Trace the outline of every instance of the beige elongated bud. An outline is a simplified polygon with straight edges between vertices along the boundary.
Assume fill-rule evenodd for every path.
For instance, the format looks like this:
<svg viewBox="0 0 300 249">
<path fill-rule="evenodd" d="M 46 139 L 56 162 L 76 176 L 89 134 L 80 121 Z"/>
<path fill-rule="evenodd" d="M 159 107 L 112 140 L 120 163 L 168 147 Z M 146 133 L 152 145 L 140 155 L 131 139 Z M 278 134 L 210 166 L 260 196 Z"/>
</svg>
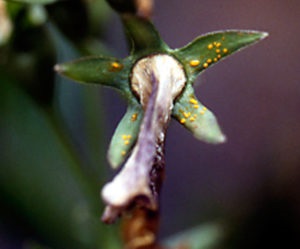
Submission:
<svg viewBox="0 0 300 249">
<path fill-rule="evenodd" d="M 131 85 L 132 89 L 139 99 L 144 109 L 144 117 L 141 126 L 137 142 L 131 155 L 120 172 L 116 175 L 114 179 L 103 187 L 102 193 L 102 197 L 107 205 L 107 208 L 103 218 L 104 221 L 111 221 L 139 197 L 143 199 L 147 208 L 156 209 L 157 207 L 156 199 L 150 187 L 151 183 L 150 174 L 159 145 L 164 142 L 166 128 L 169 122 L 174 100 L 181 92 L 185 86 L 186 80 L 184 71 L 180 63 L 171 56 L 163 54 L 159 54 L 144 58 L 138 61 L 133 68 L 132 72 Z"/>
</svg>

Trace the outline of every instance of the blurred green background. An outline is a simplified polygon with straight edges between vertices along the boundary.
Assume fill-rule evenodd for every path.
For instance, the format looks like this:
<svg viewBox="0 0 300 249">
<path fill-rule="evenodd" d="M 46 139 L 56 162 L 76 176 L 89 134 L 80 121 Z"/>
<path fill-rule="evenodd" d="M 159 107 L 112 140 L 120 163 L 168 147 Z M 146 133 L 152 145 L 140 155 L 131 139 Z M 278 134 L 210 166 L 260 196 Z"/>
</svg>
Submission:
<svg viewBox="0 0 300 249">
<path fill-rule="evenodd" d="M 181 47 L 200 34 L 223 29 L 252 29 L 270 32 L 269 38 L 208 70 L 198 81 L 197 94 L 200 100 L 216 114 L 228 139 L 227 144 L 216 146 L 200 143 L 173 121 L 168 132 L 166 151 L 167 173 L 162 195 L 162 238 L 200 224 L 212 223 L 220 225 L 221 231 L 225 236 L 217 248 L 270 248 L 276 245 L 286 248 L 300 244 L 300 151 L 300 79 L 298 71 L 299 17 L 300 3 L 296 1 L 276 1 L 266 0 L 256 1 L 236 0 L 226 1 L 166 0 L 156 1 L 153 20 L 165 41 L 172 47 Z M 104 0 L 69 0 L 46 5 L 42 7 L 9 2 L 8 10 L 13 26 L 11 38 L 0 46 L 0 249 L 39 248 L 41 243 L 51 248 L 120 248 L 116 226 L 105 226 L 99 221 L 103 206 L 99 195 L 100 188 L 110 177 L 105 153 L 111 136 L 125 109 L 124 101 L 114 92 L 109 89 L 75 84 L 56 75 L 53 71 L 53 64 L 90 54 L 110 54 L 121 57 L 126 56 L 128 52 L 118 17 L 106 4 Z M 215 236 L 215 231 L 206 225 L 197 238 L 203 241 Z"/>
<path fill-rule="evenodd" d="M 103 128 L 105 112 L 99 88 L 81 86 L 55 75 L 53 68 L 56 63 L 76 58 L 83 55 L 91 54 L 108 53 L 108 49 L 102 44 L 103 36 L 110 10 L 104 1 L 76 1 L 62 1 L 44 6 L 10 2 L 6 2 L 6 13 L 1 2 L 2 16 L 6 14 L 11 22 L 12 31 L 8 42 L 2 41 L 0 49 L 0 114 L 0 161 L 1 165 L 0 182 L 1 209 L 0 228 L 0 248 L 38 248 L 37 242 L 55 248 L 115 248 L 118 241 L 117 233 L 113 227 L 107 227 L 99 221 L 103 207 L 99 195 L 99 191 L 106 178 L 105 135 Z M 4 20 L 0 25 L 5 25 Z"/>
</svg>

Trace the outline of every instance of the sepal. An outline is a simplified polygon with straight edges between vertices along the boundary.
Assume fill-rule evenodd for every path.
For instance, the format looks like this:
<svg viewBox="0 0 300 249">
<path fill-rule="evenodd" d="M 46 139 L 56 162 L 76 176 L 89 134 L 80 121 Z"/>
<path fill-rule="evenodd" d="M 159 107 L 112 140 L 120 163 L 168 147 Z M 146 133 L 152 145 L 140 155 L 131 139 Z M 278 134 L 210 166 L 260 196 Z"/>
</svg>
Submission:
<svg viewBox="0 0 300 249">
<path fill-rule="evenodd" d="M 200 103 L 195 96 L 194 91 L 190 83 L 186 87 L 186 88 L 176 103 L 175 103 L 172 115 L 176 119 L 186 128 L 193 133 L 196 138 L 205 142 L 217 144 L 218 143 L 222 143 L 226 141 L 226 138 L 218 124 L 217 120 L 213 113 Z"/>
<path fill-rule="evenodd" d="M 115 58 L 111 57 L 97 56 L 92 56 L 90 57 L 86 57 L 65 63 L 56 65 L 55 70 L 62 75 L 67 77 L 75 81 L 82 83 L 86 83 L 99 84 L 114 87 L 123 90 L 128 91 L 129 87 L 128 82 L 128 77 L 130 70 L 130 60 L 122 60 Z"/>
<path fill-rule="evenodd" d="M 220 31 L 204 35 L 197 38 L 193 41 L 184 47 L 179 49 L 174 50 L 174 56 L 178 58 L 184 66 L 187 73 L 191 82 L 197 77 L 200 72 L 204 70 L 230 55 L 259 41 L 265 38 L 268 34 L 264 32 L 253 31 L 243 30 L 229 30 L 227 31 Z"/>
<path fill-rule="evenodd" d="M 126 113 L 118 125 L 113 136 L 109 147 L 108 154 L 108 160 L 113 168 L 117 168 L 124 162 L 136 141 L 138 135 L 143 114 L 143 111 L 141 106 L 137 104 L 130 104 L 127 109 Z"/>
</svg>

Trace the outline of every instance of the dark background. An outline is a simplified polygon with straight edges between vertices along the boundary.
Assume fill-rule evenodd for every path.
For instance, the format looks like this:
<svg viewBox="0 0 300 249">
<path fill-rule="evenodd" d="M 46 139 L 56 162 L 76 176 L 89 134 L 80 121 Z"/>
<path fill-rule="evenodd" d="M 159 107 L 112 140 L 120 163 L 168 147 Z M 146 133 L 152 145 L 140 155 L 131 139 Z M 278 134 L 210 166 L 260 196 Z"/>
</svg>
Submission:
<svg viewBox="0 0 300 249">
<path fill-rule="evenodd" d="M 300 24 L 299 20 L 300 6 L 299 1 L 259 0 L 261 1 L 233 0 L 229 1 L 165 0 L 156 2 L 153 20 L 165 41 L 173 48 L 182 47 L 200 34 L 223 29 L 251 29 L 269 32 L 269 36 L 266 40 L 235 55 L 218 64 L 199 77 L 196 89 L 198 98 L 216 114 L 228 140 L 224 145 L 210 145 L 198 141 L 175 121 L 171 123 L 168 133 L 166 150 L 167 174 L 162 197 L 162 234 L 166 235 L 200 223 L 229 218 L 230 222 L 252 226 L 248 222 L 253 222 L 253 229 L 264 234 L 271 233 L 273 237 L 295 233 L 295 237 L 299 237 L 300 187 L 300 102 L 299 51 L 300 37 L 299 32 Z M 109 90 L 105 90 L 105 97 L 108 114 L 107 128 L 111 133 L 125 110 L 124 103 L 120 101 L 121 108 L 115 101 L 115 95 Z M 125 56 L 126 46 L 120 37 L 121 29 L 118 19 L 115 15 L 111 25 L 115 30 L 108 34 L 110 40 L 120 55 Z"/>
</svg>

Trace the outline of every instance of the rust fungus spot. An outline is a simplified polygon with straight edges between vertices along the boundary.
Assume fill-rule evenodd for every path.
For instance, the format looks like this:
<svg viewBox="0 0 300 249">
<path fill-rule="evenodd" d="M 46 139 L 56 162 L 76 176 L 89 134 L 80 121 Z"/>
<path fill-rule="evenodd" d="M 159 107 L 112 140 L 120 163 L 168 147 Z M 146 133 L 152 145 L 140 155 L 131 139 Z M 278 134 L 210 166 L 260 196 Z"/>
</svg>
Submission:
<svg viewBox="0 0 300 249">
<path fill-rule="evenodd" d="M 220 42 L 216 42 L 216 45 L 215 45 L 218 49 L 222 44 Z"/>
<path fill-rule="evenodd" d="M 129 145 L 130 141 L 132 137 L 133 136 L 129 135 L 124 134 L 123 136 L 122 134 L 122 138 L 124 142 L 124 145 Z"/>
<path fill-rule="evenodd" d="M 194 98 L 192 98 L 194 97 L 190 98 L 189 102 L 192 104 L 196 105 L 197 103 L 198 105 L 198 101 Z"/>
<path fill-rule="evenodd" d="M 200 61 L 198 60 L 192 60 L 189 62 L 190 66 L 195 67 L 199 65 L 200 63 Z"/>
<path fill-rule="evenodd" d="M 194 116 L 190 117 L 189 121 L 190 120 L 192 122 L 193 122 L 197 119 L 195 118 L 197 117 Z"/>
<path fill-rule="evenodd" d="M 204 115 L 207 110 L 206 106 L 205 108 L 204 106 L 200 111 L 199 113 L 202 115 Z"/>
<path fill-rule="evenodd" d="M 191 114 L 191 112 L 183 112 L 183 115 L 185 118 L 189 118 Z"/>
<path fill-rule="evenodd" d="M 115 72 L 118 71 L 122 70 L 123 66 L 123 65 L 118 62 L 113 62 L 109 65 L 111 66 L 111 71 Z"/>
<path fill-rule="evenodd" d="M 138 116 L 137 112 L 136 114 L 135 112 L 133 115 L 132 113 L 131 120 L 132 122 L 136 121 Z"/>
</svg>

